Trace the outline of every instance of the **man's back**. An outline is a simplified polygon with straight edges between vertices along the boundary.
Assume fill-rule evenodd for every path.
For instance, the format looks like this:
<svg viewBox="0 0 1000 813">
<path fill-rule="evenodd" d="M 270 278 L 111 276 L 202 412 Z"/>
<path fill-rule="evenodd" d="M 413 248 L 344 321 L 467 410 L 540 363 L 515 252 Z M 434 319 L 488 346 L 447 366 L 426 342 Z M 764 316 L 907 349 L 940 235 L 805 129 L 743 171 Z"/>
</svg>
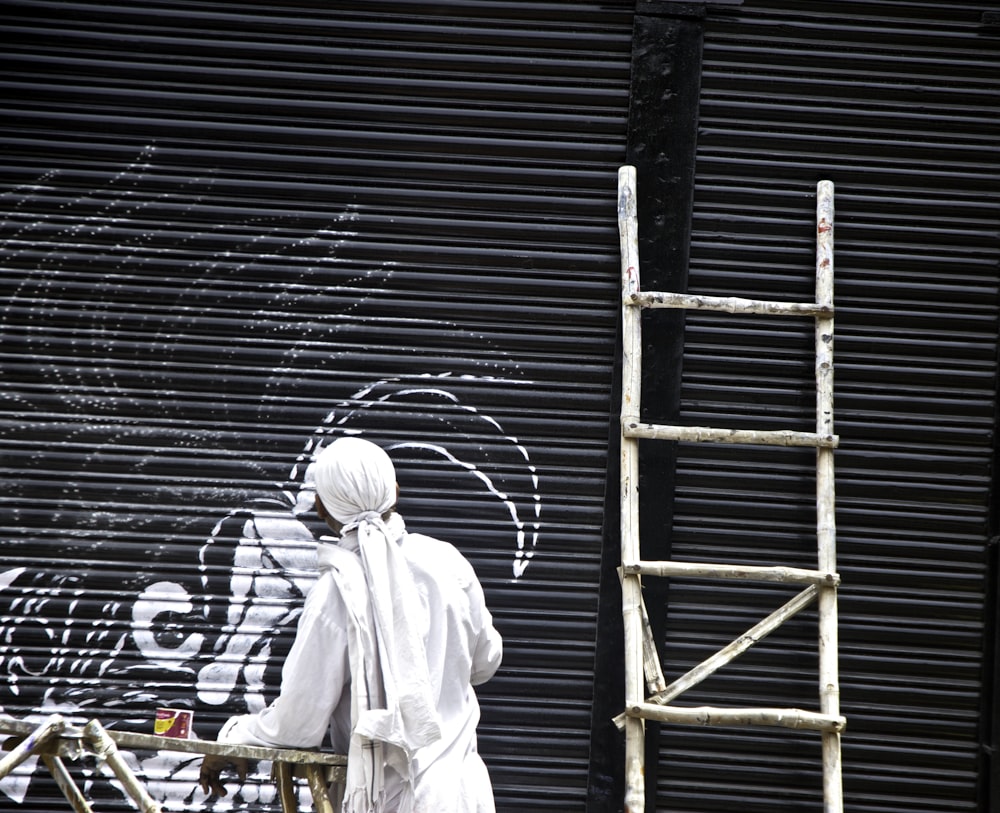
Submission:
<svg viewBox="0 0 1000 813">
<path fill-rule="evenodd" d="M 411 570 L 424 612 L 417 625 L 423 635 L 430 679 L 442 732 L 441 739 L 418 750 L 413 761 L 417 810 L 492 810 L 492 794 L 487 773 L 478 755 L 476 733 L 480 715 L 478 700 L 472 687 L 489 679 L 496 671 L 502 658 L 502 643 L 486 606 L 481 586 L 471 565 L 457 549 L 449 543 L 420 534 L 406 533 L 402 538 L 401 549 Z M 464 800 L 458 791 L 464 783 Z"/>
</svg>

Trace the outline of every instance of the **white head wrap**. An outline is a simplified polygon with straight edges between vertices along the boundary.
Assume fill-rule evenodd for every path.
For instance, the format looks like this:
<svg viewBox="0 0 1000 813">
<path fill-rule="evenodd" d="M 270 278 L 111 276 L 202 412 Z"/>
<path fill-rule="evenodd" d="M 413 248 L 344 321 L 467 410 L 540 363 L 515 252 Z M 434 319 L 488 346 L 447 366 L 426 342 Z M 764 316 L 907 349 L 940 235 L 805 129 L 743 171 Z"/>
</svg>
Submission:
<svg viewBox="0 0 1000 813">
<path fill-rule="evenodd" d="M 367 582 L 373 630 L 379 652 L 366 655 L 368 695 L 355 722 L 352 736 L 387 745 L 385 759 L 408 779 L 414 751 L 441 738 L 440 724 L 433 699 L 423 638 L 417 622 L 426 615 L 408 564 L 399 546 L 405 527 L 401 522 L 385 523 L 381 516 L 395 504 L 397 487 L 394 466 L 385 451 L 371 442 L 355 437 L 341 437 L 324 449 L 315 461 L 314 476 L 317 494 L 329 514 L 343 525 L 342 534 L 357 528 L 360 558 Z M 379 708 L 379 697 L 384 698 L 384 708 Z M 370 766 L 377 775 L 380 766 Z M 377 799 L 380 787 L 372 795 Z"/>
<path fill-rule="evenodd" d="M 353 528 L 371 513 L 379 516 L 394 506 L 396 499 L 396 477 L 394 467 L 387 453 L 375 444 L 357 437 L 341 437 L 324 449 L 317 458 L 313 472 L 317 493 L 327 510 L 337 521 Z"/>
</svg>

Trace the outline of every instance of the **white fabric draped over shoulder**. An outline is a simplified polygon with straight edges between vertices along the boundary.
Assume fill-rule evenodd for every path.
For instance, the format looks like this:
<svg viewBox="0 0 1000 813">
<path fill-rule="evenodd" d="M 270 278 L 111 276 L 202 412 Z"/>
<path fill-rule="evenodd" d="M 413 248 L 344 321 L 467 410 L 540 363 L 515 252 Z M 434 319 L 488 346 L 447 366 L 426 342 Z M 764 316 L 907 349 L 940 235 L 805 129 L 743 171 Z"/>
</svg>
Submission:
<svg viewBox="0 0 1000 813">
<path fill-rule="evenodd" d="M 370 739 L 382 741 L 403 749 L 408 763 L 415 751 L 440 737 L 440 728 L 434 707 L 422 638 L 414 623 L 421 615 L 422 607 L 413 579 L 398 543 L 401 537 L 398 528 L 390 530 L 381 516 L 395 505 L 397 489 L 394 465 L 383 449 L 356 436 L 337 439 L 318 456 L 314 473 L 317 493 L 330 514 L 343 525 L 342 534 L 357 530 L 360 555 L 369 592 L 371 615 L 378 643 L 380 670 L 374 677 L 379 678 L 385 697 L 385 709 L 372 709 L 357 722 L 356 730 Z"/>
</svg>

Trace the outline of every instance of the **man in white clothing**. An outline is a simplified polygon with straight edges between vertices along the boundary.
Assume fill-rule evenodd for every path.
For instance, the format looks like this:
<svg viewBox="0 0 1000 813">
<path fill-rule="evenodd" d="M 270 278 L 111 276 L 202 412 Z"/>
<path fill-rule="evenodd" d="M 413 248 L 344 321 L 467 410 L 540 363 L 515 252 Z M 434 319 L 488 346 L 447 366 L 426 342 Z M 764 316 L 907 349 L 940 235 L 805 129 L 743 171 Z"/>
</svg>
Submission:
<svg viewBox="0 0 1000 813">
<path fill-rule="evenodd" d="M 478 701 L 473 687 L 491 678 L 500 664 L 503 646 L 485 603 L 482 588 L 469 562 L 451 544 L 408 531 L 394 508 L 399 492 L 389 455 L 376 445 L 356 437 L 342 437 L 324 449 L 315 462 L 316 511 L 341 538 L 338 545 L 324 540 L 318 544 L 320 577 L 307 596 L 294 643 L 283 668 L 279 698 L 261 713 L 230 718 L 218 736 L 220 741 L 277 747 L 318 748 L 329 731 L 332 750 L 349 755 L 343 813 L 492 813 L 494 806 L 490 778 L 477 750 Z M 225 796 L 220 777 L 226 758 L 205 757 L 201 771 L 202 790 Z"/>
</svg>

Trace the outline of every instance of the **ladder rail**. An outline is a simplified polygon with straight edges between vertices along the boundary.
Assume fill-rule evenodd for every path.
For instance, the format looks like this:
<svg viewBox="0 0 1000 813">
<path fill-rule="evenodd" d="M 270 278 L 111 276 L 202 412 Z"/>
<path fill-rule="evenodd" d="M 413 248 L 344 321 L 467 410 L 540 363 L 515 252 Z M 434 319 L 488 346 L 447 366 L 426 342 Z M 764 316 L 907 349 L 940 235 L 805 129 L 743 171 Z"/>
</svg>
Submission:
<svg viewBox="0 0 1000 813">
<path fill-rule="evenodd" d="M 641 703 L 645 695 L 642 654 L 642 594 L 639 574 L 622 573 L 622 598 L 624 629 L 625 702 L 628 707 Z M 636 169 L 630 165 L 619 169 L 618 218 L 620 235 L 623 290 L 630 294 L 638 291 L 639 272 L 636 197 Z M 621 506 L 620 531 L 623 562 L 639 561 L 638 476 L 638 440 L 622 436 L 620 454 Z M 623 352 L 622 375 L 622 415 L 639 409 L 641 365 L 641 316 L 640 311 L 622 302 L 622 332 Z M 644 761 L 645 727 L 642 717 L 629 717 L 625 724 L 625 813 L 641 813 L 645 807 Z"/>
<path fill-rule="evenodd" d="M 834 424 L 833 399 L 833 366 L 834 320 L 832 311 L 834 270 L 834 185 L 829 181 L 820 181 L 817 186 L 816 219 L 816 302 L 830 307 L 830 312 L 817 316 L 815 326 L 816 342 L 816 434 L 833 434 Z M 836 586 L 824 585 L 818 596 L 820 711 L 826 716 L 840 715 L 838 607 Z M 819 570 L 835 571 L 836 567 L 835 478 L 833 449 L 818 446 L 816 453 L 817 555 Z M 842 773 L 842 758 L 839 729 L 822 733 L 822 746 L 825 813 L 840 813 L 843 808 Z"/>
<path fill-rule="evenodd" d="M 644 719 L 692 725 L 771 725 L 818 730 L 822 738 L 824 813 L 843 813 L 840 734 L 847 722 L 840 713 L 838 664 L 836 539 L 833 452 L 840 443 L 833 424 L 833 183 L 824 180 L 817 184 L 816 223 L 817 230 L 815 303 L 794 303 L 640 290 L 637 231 L 635 167 L 620 167 L 618 216 L 621 245 L 622 324 L 621 480 L 621 573 L 625 648 L 625 709 L 614 721 L 625 733 L 625 813 L 637 813 L 645 807 L 644 766 Z M 648 562 L 640 559 L 638 471 L 638 439 L 811 447 L 816 449 L 816 499 L 817 569 L 681 562 Z M 682 308 L 743 314 L 807 316 L 815 320 L 816 354 L 816 432 L 745 430 L 650 424 L 641 422 L 641 310 L 652 308 Z M 643 643 L 646 648 L 645 674 L 651 686 L 664 683 L 659 663 L 649 664 L 649 624 L 643 603 L 641 576 L 753 580 L 805 586 L 805 590 L 740 637 L 661 690 L 643 698 Z M 811 603 L 817 603 L 819 626 L 819 711 L 765 708 L 687 708 L 667 705 L 677 696 L 708 677 Z"/>
</svg>

